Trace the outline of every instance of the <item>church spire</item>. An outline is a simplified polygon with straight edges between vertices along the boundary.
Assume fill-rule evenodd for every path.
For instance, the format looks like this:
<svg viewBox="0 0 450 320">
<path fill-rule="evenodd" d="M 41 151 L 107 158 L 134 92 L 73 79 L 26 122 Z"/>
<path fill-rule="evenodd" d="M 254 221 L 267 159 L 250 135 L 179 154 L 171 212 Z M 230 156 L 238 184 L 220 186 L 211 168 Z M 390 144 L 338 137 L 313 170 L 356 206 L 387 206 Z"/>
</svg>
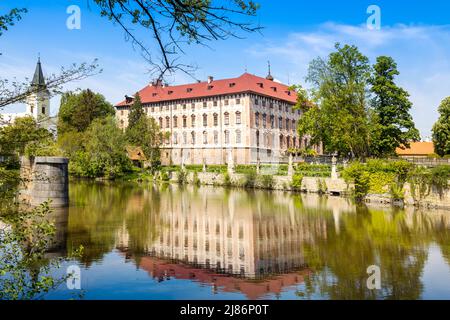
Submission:
<svg viewBox="0 0 450 320">
<path fill-rule="evenodd" d="M 31 85 L 34 86 L 40 87 L 44 87 L 46 86 L 45 81 L 43 74 L 40 60 L 40 56 L 39 56 L 35 71 Z"/>
<path fill-rule="evenodd" d="M 266 77 L 267 80 L 273 81 L 274 79 L 272 75 L 271 74 L 271 68 L 270 61 L 268 61 L 268 75 Z"/>
</svg>

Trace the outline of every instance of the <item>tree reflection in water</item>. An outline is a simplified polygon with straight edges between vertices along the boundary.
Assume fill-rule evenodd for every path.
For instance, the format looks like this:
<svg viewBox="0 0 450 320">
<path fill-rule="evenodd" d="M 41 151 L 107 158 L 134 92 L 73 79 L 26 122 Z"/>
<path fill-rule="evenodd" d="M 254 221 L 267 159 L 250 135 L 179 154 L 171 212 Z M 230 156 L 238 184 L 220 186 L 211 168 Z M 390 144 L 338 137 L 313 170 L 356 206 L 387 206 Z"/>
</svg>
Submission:
<svg viewBox="0 0 450 320">
<path fill-rule="evenodd" d="M 67 233 L 67 249 L 81 245 L 85 248 L 81 263 L 86 266 L 101 260 L 109 252 L 117 250 L 156 279 L 163 281 L 172 277 L 207 283 L 216 291 L 238 291 L 246 294 L 248 298 L 260 298 L 267 294 L 279 294 L 286 288 L 301 284 L 296 296 L 303 298 L 323 297 L 334 299 L 420 299 L 424 288 L 421 278 L 430 245 L 436 243 L 441 249 L 444 259 L 450 265 L 449 212 L 421 212 L 411 208 L 403 210 L 389 208 L 369 209 L 364 206 L 357 206 L 347 199 L 321 197 L 303 194 L 294 195 L 280 192 L 249 191 L 207 187 L 190 187 L 119 184 L 78 182 L 71 185 L 70 197 L 73 202 L 69 210 Z M 369 265 L 380 265 L 382 290 L 368 290 L 366 283 L 368 275 L 366 271 Z"/>
</svg>

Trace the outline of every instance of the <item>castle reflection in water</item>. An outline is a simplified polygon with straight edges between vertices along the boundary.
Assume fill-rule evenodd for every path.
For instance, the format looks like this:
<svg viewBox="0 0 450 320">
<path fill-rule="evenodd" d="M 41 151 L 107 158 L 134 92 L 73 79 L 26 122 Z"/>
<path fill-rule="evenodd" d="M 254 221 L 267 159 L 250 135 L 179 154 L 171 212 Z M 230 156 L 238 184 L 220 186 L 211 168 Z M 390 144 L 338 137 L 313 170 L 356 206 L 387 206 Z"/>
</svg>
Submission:
<svg viewBox="0 0 450 320">
<path fill-rule="evenodd" d="M 131 262 L 161 284 L 171 279 L 186 280 L 210 286 L 213 293 L 240 292 L 250 299 L 272 297 L 307 284 L 316 275 L 315 282 L 328 290 L 327 296 L 334 298 L 373 298 L 372 292 L 366 290 L 360 291 L 358 283 L 367 279 L 366 267 L 381 257 L 381 268 L 387 268 L 386 292 L 377 292 L 381 297 L 400 291 L 399 297 L 418 297 L 421 291 L 420 278 L 428 245 L 434 242 L 438 242 L 445 257 L 449 256 L 447 247 L 450 225 L 450 217 L 444 212 L 420 212 L 412 208 L 397 210 L 390 208 L 369 209 L 355 205 L 351 200 L 337 197 L 321 197 L 314 195 L 277 192 L 250 191 L 209 187 L 180 187 L 172 185 L 165 188 L 154 186 L 143 187 L 110 185 L 86 185 L 79 183 L 71 186 L 71 199 L 78 199 L 66 212 L 57 214 L 60 219 L 55 250 L 61 253 L 83 245 L 85 250 L 80 262 L 87 268 L 94 263 L 102 263 L 106 254 L 115 251 L 127 262 Z M 341 272 L 352 268 L 357 271 L 352 273 Z M 403 288 L 404 283 L 409 283 L 408 288 Z"/>
</svg>

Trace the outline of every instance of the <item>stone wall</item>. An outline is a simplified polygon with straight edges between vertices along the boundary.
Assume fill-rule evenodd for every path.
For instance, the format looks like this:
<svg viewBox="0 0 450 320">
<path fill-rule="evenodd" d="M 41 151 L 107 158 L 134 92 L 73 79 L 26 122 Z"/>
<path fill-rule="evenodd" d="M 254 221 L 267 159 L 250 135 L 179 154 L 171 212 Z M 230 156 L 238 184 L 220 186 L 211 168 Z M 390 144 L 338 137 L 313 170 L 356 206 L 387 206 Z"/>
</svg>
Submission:
<svg viewBox="0 0 450 320">
<path fill-rule="evenodd" d="M 399 202 L 406 205 L 434 209 L 450 209 L 450 189 L 444 190 L 441 195 L 436 188 L 432 188 L 429 193 L 421 197 L 418 191 L 415 191 L 413 195 L 411 186 L 409 183 L 405 183 L 404 188 L 404 200 Z M 366 196 L 366 202 L 371 203 L 380 203 L 389 204 L 394 203 L 389 193 L 383 194 L 370 194 Z"/>
<path fill-rule="evenodd" d="M 69 198 L 68 193 L 68 159 L 59 157 L 37 157 L 33 158 L 21 157 L 21 178 L 23 181 L 19 194 L 19 198 L 26 203 L 32 206 L 36 206 L 50 199 L 52 207 L 63 207 L 68 205 Z"/>
<path fill-rule="evenodd" d="M 301 190 L 295 190 L 310 193 L 322 193 L 334 195 L 350 196 L 354 188 L 354 184 L 348 184 L 341 178 L 335 179 L 329 178 L 303 177 Z M 396 204 L 429 208 L 450 209 L 450 190 L 446 190 L 441 196 L 436 189 L 432 189 L 429 194 L 422 198 L 417 194 L 413 197 L 410 186 L 407 182 L 404 187 L 404 192 L 405 196 L 404 201 L 397 202 Z M 199 172 L 197 176 L 201 184 L 210 185 L 224 185 L 224 175 L 219 173 Z M 288 176 L 273 176 L 273 187 L 270 189 L 277 190 L 294 191 L 291 186 L 292 178 Z M 376 204 L 393 204 L 394 202 L 389 193 L 384 194 L 370 194 L 365 197 L 364 202 Z M 237 174 L 235 173 L 230 175 L 231 185 L 240 186 L 244 183 L 246 178 L 244 174 Z M 187 179 L 189 184 L 194 182 L 194 173 L 190 171 Z M 172 183 L 177 181 L 177 173 L 173 172 L 171 178 Z M 256 187 L 263 187 L 257 183 Z"/>
<path fill-rule="evenodd" d="M 302 185 L 301 190 L 295 190 L 311 193 L 325 193 L 341 195 L 350 194 L 353 187 L 352 185 L 347 185 L 343 179 L 320 178 L 312 177 L 304 177 L 302 180 Z M 197 176 L 201 184 L 210 185 L 224 185 L 224 174 L 205 172 L 199 172 Z M 273 176 L 273 187 L 270 189 L 279 190 L 294 191 L 291 185 L 292 181 L 292 177 L 288 176 Z M 245 174 L 239 174 L 235 173 L 230 175 L 230 180 L 232 184 L 238 186 L 244 184 L 246 178 Z M 194 173 L 189 171 L 187 181 L 189 183 L 193 183 L 194 179 Z M 170 180 L 175 183 L 178 178 L 177 172 L 173 172 Z M 258 182 L 255 187 L 262 187 Z"/>
</svg>

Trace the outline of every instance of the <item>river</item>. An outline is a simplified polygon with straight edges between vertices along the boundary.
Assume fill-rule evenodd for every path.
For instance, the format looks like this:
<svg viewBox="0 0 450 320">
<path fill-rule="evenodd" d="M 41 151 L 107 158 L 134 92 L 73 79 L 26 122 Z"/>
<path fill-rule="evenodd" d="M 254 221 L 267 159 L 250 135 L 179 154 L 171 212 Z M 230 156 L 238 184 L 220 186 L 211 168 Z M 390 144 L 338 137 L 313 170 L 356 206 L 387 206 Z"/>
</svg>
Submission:
<svg viewBox="0 0 450 320">
<path fill-rule="evenodd" d="M 386 207 L 377 208 L 354 204 L 351 200 L 338 197 L 321 197 L 316 195 L 220 188 L 168 185 L 163 186 L 120 183 L 73 182 L 70 186 L 70 208 L 56 210 L 57 238 L 51 254 L 55 256 L 63 256 L 82 245 L 84 249 L 83 257 L 71 260 L 53 273 L 61 276 L 69 265 L 77 265 L 81 271 L 81 291 L 68 289 L 65 284 L 50 293 L 46 299 L 66 299 L 81 292 L 84 299 L 450 299 L 450 211 L 424 211 Z M 368 288 L 368 266 L 379 267 L 380 289 Z"/>
</svg>

